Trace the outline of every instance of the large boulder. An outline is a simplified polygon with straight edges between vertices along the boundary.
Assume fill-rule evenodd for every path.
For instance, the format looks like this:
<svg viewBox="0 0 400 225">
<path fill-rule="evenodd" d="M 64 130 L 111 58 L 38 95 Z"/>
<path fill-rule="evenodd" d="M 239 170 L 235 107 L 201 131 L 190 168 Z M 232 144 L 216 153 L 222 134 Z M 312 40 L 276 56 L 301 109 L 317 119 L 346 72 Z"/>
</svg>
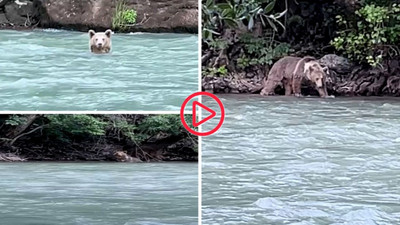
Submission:
<svg viewBox="0 0 400 225">
<path fill-rule="evenodd" d="M 134 27 L 133 26 L 133 30 L 166 31 L 188 31 L 193 33 L 197 32 L 198 22 L 198 1 L 194 0 L 150 0 L 146 2 L 133 0 L 128 0 L 128 6 L 133 9 L 137 10 L 137 18 L 138 26 Z"/>
<path fill-rule="evenodd" d="M 38 14 L 38 10 L 36 4 L 31 1 L 23 0 L 17 0 L 13 1 L 9 1 L 5 6 L 5 15 L 9 22 L 15 25 L 24 26 L 29 26 L 33 25 L 36 21 L 36 18 Z"/>
<path fill-rule="evenodd" d="M 0 0 L 0 7 L 2 7 L 8 2 L 10 1 L 8 0 Z"/>
<path fill-rule="evenodd" d="M 321 64 L 327 67 L 331 70 L 333 70 L 338 73 L 343 74 L 349 74 L 352 70 L 354 65 L 346 58 L 333 54 L 328 54 L 321 58 L 319 61 Z"/>
<path fill-rule="evenodd" d="M 61 1 L 57 0 L 37 0 L 40 7 L 40 16 L 41 26 L 54 28 L 74 28 L 82 30 L 87 30 L 90 28 L 101 28 L 103 29 L 111 27 L 112 15 L 114 5 L 113 1 L 107 0 L 65 0 Z"/>
<path fill-rule="evenodd" d="M 79 30 L 86 31 L 90 28 L 97 29 L 107 29 L 112 27 L 112 20 L 115 10 L 116 1 L 106 0 L 35 0 L 39 3 L 41 10 L 41 26 L 46 27 L 74 28 Z M 186 32 L 197 32 L 198 18 L 198 0 L 150 0 L 146 1 L 126 0 L 126 3 L 129 8 L 136 10 L 137 14 L 137 25 L 129 27 L 129 31 L 143 31 L 160 32 L 164 31 L 175 32 L 179 31 Z"/>
</svg>

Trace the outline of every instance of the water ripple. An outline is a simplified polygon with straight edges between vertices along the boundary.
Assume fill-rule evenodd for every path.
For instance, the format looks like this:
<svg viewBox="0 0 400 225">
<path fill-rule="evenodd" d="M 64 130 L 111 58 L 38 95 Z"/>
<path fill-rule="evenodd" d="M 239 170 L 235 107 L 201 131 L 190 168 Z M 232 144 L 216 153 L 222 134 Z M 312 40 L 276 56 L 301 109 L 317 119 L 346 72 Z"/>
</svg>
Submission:
<svg viewBox="0 0 400 225">
<path fill-rule="evenodd" d="M 198 87 L 198 73 L 197 36 L 181 34 L 114 34 L 113 39 L 113 52 L 108 55 L 94 55 L 88 52 L 88 37 L 86 33 L 51 30 L 47 30 L 19 31 L 0 30 L 0 51 L 8 54 L 0 54 L 0 109 L 5 110 L 139 110 L 179 110 L 181 104 L 188 95 L 196 91 Z"/>
<path fill-rule="evenodd" d="M 302 99 L 278 97 L 265 98 L 243 95 L 238 96 L 222 95 L 220 97 L 226 108 L 226 119 L 222 129 L 212 136 L 203 138 L 202 158 L 203 162 L 203 224 L 294 224 L 298 225 L 331 224 L 400 224 L 400 155 L 398 151 L 400 147 L 400 104 L 397 99 L 369 98 L 339 98 L 327 100 L 315 98 Z M 203 129 L 214 126 L 217 120 L 212 120 Z M 213 106 L 213 102 L 206 102 L 207 105 Z"/>
</svg>

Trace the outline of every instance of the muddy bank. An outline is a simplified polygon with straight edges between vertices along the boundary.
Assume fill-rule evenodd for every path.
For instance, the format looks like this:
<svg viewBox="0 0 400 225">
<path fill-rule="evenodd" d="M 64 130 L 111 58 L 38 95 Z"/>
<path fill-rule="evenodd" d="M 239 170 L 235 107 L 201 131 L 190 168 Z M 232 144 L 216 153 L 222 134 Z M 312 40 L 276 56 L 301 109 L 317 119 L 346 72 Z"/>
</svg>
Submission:
<svg viewBox="0 0 400 225">
<path fill-rule="evenodd" d="M 144 115 L 43 115 L 1 115 L 0 120 L 0 161 L 96 161 L 139 162 L 182 161 L 198 161 L 197 147 L 198 139 L 186 131 L 180 123 L 179 115 L 162 115 L 156 116 Z"/>
<path fill-rule="evenodd" d="M 99 31 L 111 28 L 116 6 L 119 1 L 113 0 L 65 0 L 61 1 L 51 0 L 0 0 L 0 27 L 10 29 L 33 28 L 37 27 L 44 28 L 71 29 L 85 32 L 90 29 L 94 29 Z M 135 24 L 130 25 L 119 32 L 165 32 L 188 33 L 197 33 L 198 29 L 198 2 L 194 0 L 190 0 L 186 1 L 180 0 L 169 1 L 165 0 L 155 0 L 143 1 L 125 0 L 126 7 L 135 10 L 137 15 Z"/>
<path fill-rule="evenodd" d="M 323 56 L 319 61 L 321 64 L 328 67 L 330 74 L 328 75 L 327 86 L 329 94 L 337 96 L 400 96 L 400 59 L 394 59 L 384 62 L 381 68 L 372 68 L 367 66 L 355 65 L 345 58 L 332 54 Z M 261 88 L 268 75 L 269 70 L 268 66 L 262 67 L 261 66 L 249 72 L 231 73 L 224 77 L 203 75 L 202 80 L 202 90 L 215 93 L 249 93 L 256 94 L 260 93 Z M 301 91 L 306 95 L 319 95 L 312 87 L 312 84 L 304 83 Z M 280 94 L 285 94 L 281 85 L 276 92 Z"/>
</svg>

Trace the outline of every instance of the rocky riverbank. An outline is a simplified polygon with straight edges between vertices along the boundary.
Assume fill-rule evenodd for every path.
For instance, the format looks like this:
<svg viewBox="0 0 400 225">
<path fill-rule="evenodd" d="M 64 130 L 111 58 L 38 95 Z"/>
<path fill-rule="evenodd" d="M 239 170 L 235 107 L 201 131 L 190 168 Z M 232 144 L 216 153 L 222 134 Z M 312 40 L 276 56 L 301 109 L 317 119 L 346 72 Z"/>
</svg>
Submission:
<svg viewBox="0 0 400 225">
<path fill-rule="evenodd" d="M 16 29 L 33 28 L 37 27 L 44 28 L 71 29 L 85 32 L 90 29 L 101 30 L 112 28 L 112 22 L 118 0 L 65 0 L 61 1 L 53 0 L 0 0 L 0 28 Z M 135 10 L 137 16 L 136 23 L 120 31 L 127 32 L 166 32 L 189 33 L 197 33 L 198 29 L 198 2 L 195 0 L 175 0 L 171 1 L 165 0 L 151 0 L 145 1 L 125 0 L 127 8 Z"/>
<path fill-rule="evenodd" d="M 0 120 L 0 161 L 10 162 L 27 161 L 85 161 L 144 162 L 177 161 L 198 161 L 198 156 L 197 146 L 198 142 L 197 138 L 186 131 L 180 123 L 179 115 L 90 115 L 1 115 Z"/>
<path fill-rule="evenodd" d="M 359 65 L 355 65 L 345 58 L 332 54 L 327 54 L 318 61 L 323 65 L 329 68 L 330 73 L 327 80 L 327 88 L 330 95 L 341 96 L 400 96 L 400 59 L 394 59 L 387 61 L 380 68 L 373 68 Z M 215 93 L 249 93 L 258 94 L 264 82 L 267 78 L 268 71 L 268 67 L 258 67 L 258 69 L 250 72 L 231 73 L 226 76 L 221 77 L 215 76 L 203 76 L 202 81 L 202 87 L 204 91 Z M 313 88 L 311 84 L 304 84 L 302 91 L 305 95 L 319 95 Z M 277 93 L 284 94 L 283 87 L 279 87 L 283 89 Z"/>
</svg>

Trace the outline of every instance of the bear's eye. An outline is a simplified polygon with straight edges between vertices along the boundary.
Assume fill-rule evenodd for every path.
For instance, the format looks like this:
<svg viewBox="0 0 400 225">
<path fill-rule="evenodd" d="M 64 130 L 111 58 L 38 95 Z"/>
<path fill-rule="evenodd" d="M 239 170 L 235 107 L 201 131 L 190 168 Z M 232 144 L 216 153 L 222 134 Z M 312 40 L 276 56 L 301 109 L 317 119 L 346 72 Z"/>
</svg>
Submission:
<svg viewBox="0 0 400 225">
<path fill-rule="evenodd" d="M 104 41 L 105 41 L 105 38 L 101 39 Z"/>
<path fill-rule="evenodd" d="M 96 41 L 98 41 L 98 38 L 96 38 Z"/>
</svg>

